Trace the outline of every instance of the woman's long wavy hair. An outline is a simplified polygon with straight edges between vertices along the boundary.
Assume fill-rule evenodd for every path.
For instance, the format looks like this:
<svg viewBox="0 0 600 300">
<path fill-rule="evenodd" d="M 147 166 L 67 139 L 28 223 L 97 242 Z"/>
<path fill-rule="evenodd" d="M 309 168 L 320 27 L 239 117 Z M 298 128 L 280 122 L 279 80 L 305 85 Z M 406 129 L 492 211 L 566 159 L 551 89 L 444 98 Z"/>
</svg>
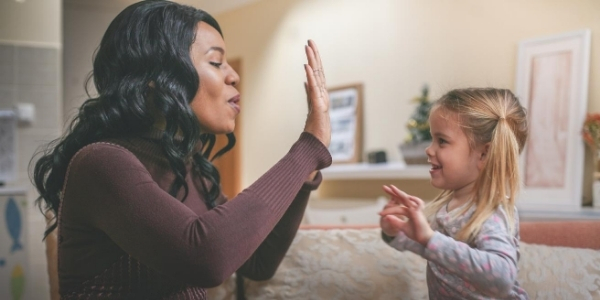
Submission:
<svg viewBox="0 0 600 300">
<path fill-rule="evenodd" d="M 40 156 L 35 165 L 32 176 L 32 180 L 39 193 L 38 204 L 43 212 L 53 211 L 54 219 L 45 232 L 45 237 L 57 227 L 56 218 L 61 199 L 61 195 L 69 162 L 76 152 L 86 145 L 108 138 L 129 137 L 138 136 L 149 131 L 159 118 L 165 120 L 166 125 L 160 141 L 163 151 L 175 175 L 175 179 L 169 191 L 174 197 L 183 186 L 185 192 L 183 200 L 187 197 L 188 187 L 185 181 L 186 171 L 184 160 L 192 154 L 198 142 L 202 142 L 202 151 L 193 155 L 194 169 L 211 183 L 209 188 L 205 186 L 207 207 L 214 208 L 220 193 L 220 175 L 210 161 L 231 149 L 236 142 L 233 133 L 228 134 L 228 144 L 211 158 L 211 152 L 215 142 L 214 134 L 200 133 L 200 123 L 189 105 L 199 88 L 199 77 L 193 65 L 190 55 L 191 46 L 195 39 L 196 27 L 199 22 L 204 22 L 213 27 L 222 35 L 220 27 L 214 18 L 202 10 L 168 1 L 156 0 L 146 0 L 134 4 L 126 8 L 111 22 L 95 54 L 92 75 L 98 95 L 85 101 L 61 138 L 55 139 L 33 157 Z"/>
<path fill-rule="evenodd" d="M 468 138 L 471 149 L 488 143 L 487 158 L 474 186 L 473 201 L 465 207 L 463 212 L 469 209 L 472 204 L 476 206 L 475 212 L 471 218 L 457 234 L 457 239 L 466 242 L 470 241 L 475 237 L 482 225 L 499 206 L 503 207 L 507 216 L 510 232 L 514 231 L 514 212 L 515 202 L 520 186 L 519 163 L 519 156 L 524 147 L 528 134 L 528 125 L 526 111 L 517 98 L 510 90 L 489 88 L 454 89 L 440 98 L 434 105 L 434 109 L 440 109 L 444 112 L 457 114 L 459 125 Z M 447 190 L 442 192 L 439 196 L 427 205 L 426 213 L 431 220 L 435 213 L 452 198 L 452 191 Z"/>
</svg>

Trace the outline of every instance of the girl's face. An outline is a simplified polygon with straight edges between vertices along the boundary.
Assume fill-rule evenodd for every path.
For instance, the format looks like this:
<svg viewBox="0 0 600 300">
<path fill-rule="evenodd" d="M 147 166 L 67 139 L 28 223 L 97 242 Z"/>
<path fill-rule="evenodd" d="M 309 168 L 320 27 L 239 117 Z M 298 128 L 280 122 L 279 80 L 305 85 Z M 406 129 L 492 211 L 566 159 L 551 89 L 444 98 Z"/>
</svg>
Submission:
<svg viewBox="0 0 600 300">
<path fill-rule="evenodd" d="M 235 118 L 240 113 L 239 99 L 239 93 L 235 86 L 240 80 L 239 76 L 226 61 L 226 57 L 225 44 L 219 32 L 211 26 L 204 22 L 199 22 L 196 28 L 196 37 L 194 42 L 191 47 L 190 54 L 193 63 L 199 76 L 200 82 L 198 91 L 190 104 L 192 110 L 198 119 L 203 133 L 221 134 L 233 132 L 235 125 Z"/>
<path fill-rule="evenodd" d="M 431 164 L 430 174 L 431 178 L 431 182 L 434 187 L 445 190 L 451 190 L 455 192 L 470 192 L 476 180 L 483 165 L 485 154 L 485 147 L 477 147 L 477 149 L 471 149 L 469 145 L 468 138 L 459 125 L 458 114 L 435 107 L 431 112 L 429 119 L 432 138 L 432 143 L 426 150 L 428 160 Z"/>
</svg>

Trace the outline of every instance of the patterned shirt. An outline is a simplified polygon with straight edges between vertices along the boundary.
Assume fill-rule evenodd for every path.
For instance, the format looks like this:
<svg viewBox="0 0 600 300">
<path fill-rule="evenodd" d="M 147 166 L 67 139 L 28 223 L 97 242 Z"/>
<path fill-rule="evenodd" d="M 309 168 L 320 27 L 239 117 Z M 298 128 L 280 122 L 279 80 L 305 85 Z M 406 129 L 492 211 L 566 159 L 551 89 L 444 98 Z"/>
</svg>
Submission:
<svg viewBox="0 0 600 300">
<path fill-rule="evenodd" d="M 409 238 L 401 232 L 388 244 L 400 251 L 408 250 L 423 257 L 428 261 L 427 268 L 427 280 L 430 299 L 529 299 L 526 291 L 519 285 L 517 280 L 519 252 L 519 222 L 516 207 L 514 225 L 515 233 L 511 235 L 509 229 L 509 223 L 504 209 L 500 207 L 485 221 L 476 237 L 468 244 L 454 239 L 456 235 L 470 219 L 475 210 L 475 206 L 470 207 L 467 211 L 459 215 L 468 203 L 449 212 L 444 205 L 436 214 L 431 226 L 435 233 L 425 247 Z"/>
</svg>

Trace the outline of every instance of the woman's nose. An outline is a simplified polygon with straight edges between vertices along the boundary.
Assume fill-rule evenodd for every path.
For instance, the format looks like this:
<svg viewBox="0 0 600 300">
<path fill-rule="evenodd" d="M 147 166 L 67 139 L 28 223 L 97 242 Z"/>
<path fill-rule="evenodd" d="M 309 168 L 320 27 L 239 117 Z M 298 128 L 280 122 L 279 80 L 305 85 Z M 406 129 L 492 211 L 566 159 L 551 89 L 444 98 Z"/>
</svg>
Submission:
<svg viewBox="0 0 600 300">
<path fill-rule="evenodd" d="M 226 84 L 230 85 L 235 86 L 238 84 L 239 84 L 240 78 L 239 74 L 233 69 L 231 67 L 231 72 L 226 78 Z"/>
</svg>

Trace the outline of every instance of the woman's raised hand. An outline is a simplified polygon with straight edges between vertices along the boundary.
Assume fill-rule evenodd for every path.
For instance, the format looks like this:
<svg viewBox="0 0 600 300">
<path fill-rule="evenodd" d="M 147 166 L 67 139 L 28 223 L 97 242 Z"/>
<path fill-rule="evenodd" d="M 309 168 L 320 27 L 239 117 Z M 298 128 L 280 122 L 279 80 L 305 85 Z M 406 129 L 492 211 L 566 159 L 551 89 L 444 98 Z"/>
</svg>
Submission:
<svg viewBox="0 0 600 300">
<path fill-rule="evenodd" d="M 311 133 L 323 143 L 327 147 L 329 147 L 331 138 L 331 129 L 329 111 L 329 96 L 326 88 L 326 84 L 324 72 L 319 52 L 315 43 L 309 39 L 308 44 L 304 46 L 309 64 L 305 64 L 305 69 L 307 80 L 305 86 L 308 98 L 308 113 L 305 125 L 304 131 Z"/>
</svg>

